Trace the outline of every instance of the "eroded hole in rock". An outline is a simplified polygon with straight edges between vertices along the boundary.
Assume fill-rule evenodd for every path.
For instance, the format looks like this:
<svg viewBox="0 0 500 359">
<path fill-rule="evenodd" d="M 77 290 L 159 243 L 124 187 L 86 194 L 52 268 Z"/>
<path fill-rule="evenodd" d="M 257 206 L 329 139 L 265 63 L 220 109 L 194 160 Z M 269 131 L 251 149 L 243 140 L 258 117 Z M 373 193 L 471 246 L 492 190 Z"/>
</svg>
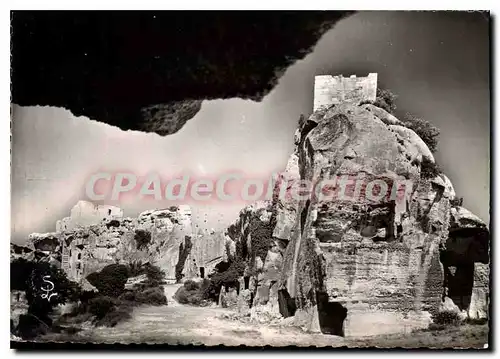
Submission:
<svg viewBox="0 0 500 359">
<path fill-rule="evenodd" d="M 204 267 L 200 267 L 200 277 L 203 278 L 205 277 L 205 269 Z"/>
<path fill-rule="evenodd" d="M 317 298 L 317 302 L 319 319 L 320 329 L 323 334 L 327 334 L 340 336 L 344 336 L 344 322 L 347 315 L 347 309 L 343 305 L 338 302 L 328 302 L 328 293 L 318 292 L 316 294 Z"/>
<path fill-rule="evenodd" d="M 309 207 L 310 203 L 310 200 L 307 200 L 306 204 L 301 213 L 301 233 L 303 234 L 304 229 L 307 217 Z"/>
<path fill-rule="evenodd" d="M 280 314 L 285 318 L 292 316 L 294 316 L 296 311 L 296 304 L 294 299 L 290 297 L 289 293 L 286 289 L 282 289 L 278 291 L 278 302 L 279 306 Z"/>
<path fill-rule="evenodd" d="M 457 306 L 462 310 L 467 309 L 469 306 L 471 301 L 474 278 L 474 263 L 465 263 L 457 265 L 454 269 L 451 267 L 446 268 L 447 273 L 446 273 L 448 289 L 448 295 Z"/>
</svg>

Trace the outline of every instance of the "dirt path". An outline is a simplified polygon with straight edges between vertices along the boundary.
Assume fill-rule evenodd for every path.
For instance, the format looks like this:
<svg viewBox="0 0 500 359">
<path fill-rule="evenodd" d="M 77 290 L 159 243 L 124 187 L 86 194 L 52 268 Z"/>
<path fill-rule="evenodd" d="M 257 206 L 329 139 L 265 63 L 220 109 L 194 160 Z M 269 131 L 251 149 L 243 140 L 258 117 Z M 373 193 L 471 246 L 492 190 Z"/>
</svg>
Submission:
<svg viewBox="0 0 500 359">
<path fill-rule="evenodd" d="M 307 334 L 297 328 L 287 327 L 274 327 L 219 318 L 224 313 L 233 313 L 230 310 L 216 307 L 194 307 L 182 305 L 174 301 L 172 297 L 179 285 L 167 285 L 165 291 L 168 301 L 168 306 L 144 306 L 135 308 L 131 320 L 119 324 L 113 328 L 100 327 L 96 328 L 86 328 L 71 338 L 74 342 L 128 343 L 192 344 L 217 345 L 221 344 L 229 346 L 245 344 L 243 345 L 258 346 L 264 345 L 279 346 L 295 345 L 304 346 L 339 346 L 344 344 L 343 338 L 333 336 L 317 334 Z"/>
</svg>

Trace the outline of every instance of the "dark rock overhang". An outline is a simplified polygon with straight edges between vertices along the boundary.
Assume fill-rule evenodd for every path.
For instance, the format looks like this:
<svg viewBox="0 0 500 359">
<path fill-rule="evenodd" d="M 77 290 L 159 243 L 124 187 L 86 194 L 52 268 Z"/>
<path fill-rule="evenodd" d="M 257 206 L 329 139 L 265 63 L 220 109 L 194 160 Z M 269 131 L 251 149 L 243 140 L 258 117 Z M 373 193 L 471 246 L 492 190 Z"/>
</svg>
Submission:
<svg viewBox="0 0 500 359">
<path fill-rule="evenodd" d="M 12 103 L 24 106 L 46 105 L 66 108 L 76 116 L 84 116 L 127 130 L 138 130 L 166 135 L 178 131 L 186 121 L 197 113 L 203 99 L 238 97 L 259 100 L 274 87 L 280 74 L 290 65 L 310 52 L 320 37 L 338 21 L 354 12 L 350 11 L 247 11 L 243 12 L 225 11 L 100 11 L 57 11 L 13 11 L 11 15 L 11 59 Z"/>
</svg>

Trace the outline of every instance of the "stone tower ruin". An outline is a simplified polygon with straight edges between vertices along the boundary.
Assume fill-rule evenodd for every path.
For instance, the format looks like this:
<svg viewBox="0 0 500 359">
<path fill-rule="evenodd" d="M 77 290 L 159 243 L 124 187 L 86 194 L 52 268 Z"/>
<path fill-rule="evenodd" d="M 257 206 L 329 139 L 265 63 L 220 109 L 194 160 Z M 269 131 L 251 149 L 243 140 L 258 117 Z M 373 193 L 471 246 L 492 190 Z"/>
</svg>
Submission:
<svg viewBox="0 0 500 359">
<path fill-rule="evenodd" d="M 350 77 L 346 78 L 341 75 L 334 76 L 328 75 L 321 75 L 315 76 L 314 91 L 314 102 L 313 111 L 315 111 L 322 107 L 327 106 L 341 102 L 348 102 L 375 101 L 377 89 L 377 73 L 369 73 L 368 77 L 356 77 L 356 75 L 351 75 Z"/>
</svg>

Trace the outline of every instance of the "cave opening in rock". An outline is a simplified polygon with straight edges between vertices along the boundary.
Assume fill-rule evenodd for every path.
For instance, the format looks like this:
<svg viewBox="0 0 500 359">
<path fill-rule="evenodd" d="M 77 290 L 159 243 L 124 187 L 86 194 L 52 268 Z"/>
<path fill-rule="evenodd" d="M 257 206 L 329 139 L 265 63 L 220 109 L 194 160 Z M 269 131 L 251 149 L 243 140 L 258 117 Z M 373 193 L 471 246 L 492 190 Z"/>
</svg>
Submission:
<svg viewBox="0 0 500 359">
<path fill-rule="evenodd" d="M 244 279 L 244 289 L 249 289 L 249 282 L 250 278 L 249 276 L 245 276 Z"/>
<path fill-rule="evenodd" d="M 280 314 L 285 318 L 292 316 L 294 316 L 296 311 L 296 304 L 294 299 L 290 297 L 289 293 L 286 289 L 282 289 L 278 291 L 278 302 L 279 306 Z"/>
<path fill-rule="evenodd" d="M 307 200 L 306 204 L 301 213 L 301 217 L 300 222 L 301 226 L 300 231 L 301 229 L 301 234 L 303 234 L 306 222 L 308 211 L 310 204 L 310 200 Z"/>
<path fill-rule="evenodd" d="M 445 267 L 446 282 L 448 287 L 448 295 L 457 306 L 462 310 L 466 310 L 469 306 L 471 302 L 474 279 L 474 265 L 473 261 L 468 263 L 461 263 L 454 266 Z"/>
<path fill-rule="evenodd" d="M 203 279 L 205 276 L 205 269 L 204 267 L 200 267 L 200 277 Z"/>
<path fill-rule="evenodd" d="M 328 294 L 323 292 L 316 292 L 320 329 L 323 334 L 327 334 L 340 336 L 344 336 L 344 322 L 347 316 L 347 310 L 341 303 L 337 302 L 328 302 Z"/>
</svg>

